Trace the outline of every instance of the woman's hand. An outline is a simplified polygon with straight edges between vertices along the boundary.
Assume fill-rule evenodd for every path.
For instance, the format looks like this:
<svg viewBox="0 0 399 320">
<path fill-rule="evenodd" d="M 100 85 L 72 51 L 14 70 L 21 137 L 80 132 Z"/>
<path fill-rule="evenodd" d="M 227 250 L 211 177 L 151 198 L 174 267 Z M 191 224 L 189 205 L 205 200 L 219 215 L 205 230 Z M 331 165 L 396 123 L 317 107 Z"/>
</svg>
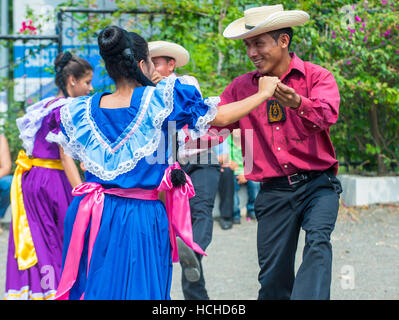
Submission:
<svg viewBox="0 0 399 320">
<path fill-rule="evenodd" d="M 273 96 L 276 89 L 277 85 L 280 81 L 278 77 L 273 77 L 265 76 L 259 78 L 258 93 L 262 95 L 263 96 L 265 100 Z"/>
<path fill-rule="evenodd" d="M 154 73 L 152 75 L 152 79 L 151 79 L 153 83 L 157 84 L 158 83 L 165 78 L 162 76 L 161 75 L 161 74 L 156 71 L 154 71 Z"/>
</svg>

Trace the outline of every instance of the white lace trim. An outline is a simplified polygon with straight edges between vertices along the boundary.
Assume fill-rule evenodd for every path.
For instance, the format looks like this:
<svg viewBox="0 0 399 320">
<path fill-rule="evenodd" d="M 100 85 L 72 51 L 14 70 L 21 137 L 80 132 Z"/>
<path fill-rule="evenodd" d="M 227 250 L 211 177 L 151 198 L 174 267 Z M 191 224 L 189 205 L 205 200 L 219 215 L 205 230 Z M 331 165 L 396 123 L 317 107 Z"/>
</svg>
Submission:
<svg viewBox="0 0 399 320">
<path fill-rule="evenodd" d="M 203 116 L 199 117 L 195 125 L 195 129 L 189 129 L 188 131 L 190 135 L 190 140 L 196 140 L 204 135 L 208 133 L 209 127 L 210 129 L 211 125 L 207 124 L 212 121 L 216 116 L 218 110 L 217 107 L 220 102 L 220 97 L 210 97 L 205 99 L 204 102 L 209 108 L 208 112 Z M 186 141 L 185 143 L 186 135 L 183 130 L 179 130 L 178 134 L 179 156 L 183 158 L 188 157 L 186 156 L 192 155 L 208 149 L 185 149 Z"/>
<path fill-rule="evenodd" d="M 165 102 L 165 106 L 154 118 L 152 122 L 156 132 L 148 143 L 135 151 L 132 159 L 118 164 L 118 167 L 114 170 L 105 170 L 105 168 L 88 157 L 83 146 L 76 138 L 76 129 L 72 121 L 72 117 L 68 108 L 61 108 L 61 120 L 64 126 L 66 132 L 69 138 L 68 142 L 66 138 L 57 138 L 60 144 L 63 148 L 66 154 L 83 162 L 88 171 L 99 178 L 105 181 L 113 180 L 118 176 L 128 172 L 134 169 L 139 160 L 154 153 L 158 147 L 162 134 L 162 125 L 164 121 L 170 114 L 173 110 L 173 89 L 176 77 L 167 79 L 163 94 L 163 101 Z M 93 130 L 99 143 L 105 147 L 109 151 L 110 147 L 101 137 L 99 133 L 95 130 Z M 85 113 L 86 120 L 90 123 L 87 113 Z M 86 108 L 89 108 L 90 98 L 87 102 Z M 153 90 L 147 94 L 152 95 L 154 91 Z"/>
<path fill-rule="evenodd" d="M 20 133 L 19 137 L 22 141 L 23 148 L 26 150 L 26 155 L 32 155 L 36 133 L 41 128 L 43 119 L 54 109 L 61 106 L 66 104 L 72 100 L 72 98 L 65 99 L 61 99 L 56 101 L 46 108 L 43 107 L 49 102 L 54 99 L 54 97 L 50 97 L 39 102 L 27 108 L 25 115 L 17 119 L 16 123 Z"/>
<path fill-rule="evenodd" d="M 204 100 L 204 104 L 206 104 L 209 108 L 208 112 L 203 116 L 199 117 L 195 125 L 196 130 L 192 130 L 194 135 L 198 138 L 202 136 L 207 133 L 211 125 L 207 124 L 210 122 L 215 118 L 218 110 L 217 107 L 220 102 L 220 97 L 209 97 Z"/>
<path fill-rule="evenodd" d="M 165 105 L 156 115 L 152 120 L 152 124 L 155 129 L 153 135 L 145 145 L 134 150 L 133 157 L 127 161 L 119 163 L 116 169 L 112 170 L 108 170 L 102 165 L 90 158 L 85 147 L 81 142 L 77 140 L 76 127 L 74 126 L 70 108 L 66 107 L 61 108 L 61 120 L 68 138 L 61 132 L 57 135 L 49 133 L 47 137 L 48 141 L 55 142 L 62 146 L 66 154 L 75 159 L 82 161 L 86 169 L 92 174 L 105 181 L 113 180 L 118 176 L 126 173 L 134 169 L 139 160 L 154 153 L 158 147 L 162 134 L 162 126 L 165 120 L 171 113 L 174 107 L 174 84 L 177 77 L 171 76 L 166 79 L 162 99 Z M 102 136 L 96 124 L 91 118 L 90 107 L 91 109 L 91 97 L 86 102 L 84 115 L 83 116 L 88 125 L 90 125 L 91 131 L 94 135 L 97 142 L 107 152 L 114 154 L 120 150 L 123 145 L 127 142 L 140 122 L 140 114 L 134 126 L 130 131 L 116 146 L 112 148 L 108 140 Z M 199 137 L 207 133 L 210 126 L 208 122 L 212 121 L 215 117 L 217 112 L 217 106 L 220 101 L 219 97 L 213 97 L 205 99 L 204 103 L 210 107 L 205 115 L 198 118 L 194 130 L 190 130 L 194 136 Z M 145 103 L 149 102 L 156 88 L 150 88 L 142 108 L 144 113 L 146 108 Z"/>
<path fill-rule="evenodd" d="M 49 132 L 45 138 L 46 141 L 50 143 L 56 143 L 60 145 L 64 142 L 65 137 L 61 131 L 57 134 L 53 133 L 54 132 Z"/>
</svg>

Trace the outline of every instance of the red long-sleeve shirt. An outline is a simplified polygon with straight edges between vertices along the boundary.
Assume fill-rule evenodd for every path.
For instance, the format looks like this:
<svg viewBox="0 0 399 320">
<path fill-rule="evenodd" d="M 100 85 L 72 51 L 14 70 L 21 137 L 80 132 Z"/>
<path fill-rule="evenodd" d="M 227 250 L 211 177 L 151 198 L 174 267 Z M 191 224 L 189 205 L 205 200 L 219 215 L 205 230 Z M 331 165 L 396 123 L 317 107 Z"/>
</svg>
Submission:
<svg viewBox="0 0 399 320">
<path fill-rule="evenodd" d="M 317 65 L 303 61 L 292 52 L 289 70 L 280 79 L 283 83 L 292 88 L 301 96 L 301 105 L 296 109 L 285 107 L 286 121 L 269 123 L 267 111 L 266 102 L 255 109 L 249 114 L 235 123 L 228 126 L 227 129 L 241 128 L 241 139 L 244 162 L 244 170 L 247 180 L 263 181 L 269 178 L 289 175 L 300 172 L 314 170 L 325 170 L 332 167 L 338 172 L 338 162 L 335 157 L 335 152 L 329 136 L 329 129 L 338 119 L 340 97 L 336 82 L 331 72 Z M 262 76 L 257 70 L 235 78 L 222 94 L 220 105 L 242 100 L 258 91 L 258 79 Z"/>
</svg>

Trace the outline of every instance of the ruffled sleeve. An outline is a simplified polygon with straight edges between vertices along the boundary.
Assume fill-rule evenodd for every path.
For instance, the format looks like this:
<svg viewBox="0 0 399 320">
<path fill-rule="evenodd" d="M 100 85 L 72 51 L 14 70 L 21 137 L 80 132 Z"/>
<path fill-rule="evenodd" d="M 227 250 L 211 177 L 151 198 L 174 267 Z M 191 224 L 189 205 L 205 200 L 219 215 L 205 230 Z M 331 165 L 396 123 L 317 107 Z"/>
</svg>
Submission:
<svg viewBox="0 0 399 320">
<path fill-rule="evenodd" d="M 19 138 L 22 140 L 24 149 L 25 149 L 28 156 L 32 154 L 35 137 L 37 131 L 41 128 L 43 120 L 46 116 L 50 114 L 54 109 L 66 104 L 71 101 L 71 98 L 64 98 L 54 99 L 54 97 L 44 99 L 26 109 L 26 114 L 22 117 L 17 119 L 16 122 L 18 128 L 20 132 Z"/>
<path fill-rule="evenodd" d="M 220 101 L 219 97 L 211 97 L 203 99 L 200 92 L 192 85 L 182 84 L 179 79 L 175 79 L 173 90 L 173 110 L 167 119 L 164 123 L 166 127 L 170 121 L 174 121 L 176 125 L 176 129 L 178 130 L 182 129 L 187 124 L 192 137 L 199 137 L 207 133 L 210 126 L 207 124 L 215 118 L 217 111 L 217 107 Z M 166 92 L 169 88 L 165 88 Z"/>
<path fill-rule="evenodd" d="M 63 121 L 62 111 L 64 108 L 64 111 L 69 108 L 73 109 L 78 110 L 78 117 L 82 119 L 84 112 L 84 108 L 82 107 L 86 105 L 87 97 L 77 97 L 79 98 L 74 98 L 67 104 L 53 110 L 48 118 L 49 133 L 47 134 L 46 139 L 49 143 L 54 142 L 61 146 L 66 154 L 75 159 L 79 159 L 79 157 L 75 149 L 74 150 L 74 145 L 70 143 L 70 137 L 68 136 L 66 126 L 69 126 L 69 131 L 73 132 L 73 127 L 69 119 Z"/>
<path fill-rule="evenodd" d="M 61 122 L 60 115 L 60 107 L 56 108 L 57 109 L 52 110 L 48 118 L 47 119 L 49 130 L 51 132 L 54 134 L 58 134 L 59 133 L 61 129 L 60 126 Z"/>
<path fill-rule="evenodd" d="M 175 77 L 169 77 L 161 82 L 155 87 L 145 87 L 137 113 L 133 119 L 116 140 L 109 140 L 99 127 L 92 115 L 92 97 L 82 97 L 76 98 L 67 106 L 61 108 L 61 128 L 59 141 L 66 154 L 83 162 L 87 171 L 104 181 L 110 181 L 134 169 L 139 161 L 143 158 L 154 154 L 169 128 L 170 122 L 175 122 L 177 131 L 187 124 L 192 131 L 199 135 L 207 133 L 209 127 L 208 122 L 212 121 L 216 115 L 219 98 L 210 98 L 203 100 L 199 92 L 194 86 L 181 84 Z"/>
</svg>

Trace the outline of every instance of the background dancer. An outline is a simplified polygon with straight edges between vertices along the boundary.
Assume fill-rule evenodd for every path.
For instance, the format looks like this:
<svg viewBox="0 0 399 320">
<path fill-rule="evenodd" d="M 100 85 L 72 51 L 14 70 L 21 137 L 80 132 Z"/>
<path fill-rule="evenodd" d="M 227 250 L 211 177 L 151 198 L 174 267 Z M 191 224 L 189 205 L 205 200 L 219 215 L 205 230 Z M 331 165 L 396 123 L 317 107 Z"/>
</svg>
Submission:
<svg viewBox="0 0 399 320">
<path fill-rule="evenodd" d="M 72 97 L 87 95 L 92 90 L 91 81 L 93 73 L 92 68 L 88 62 L 67 52 L 58 55 L 55 62 L 55 69 L 56 73 L 55 82 L 60 91 L 57 96 L 44 99 L 28 108 L 26 114 L 21 118 L 17 119 L 17 123 L 26 153 L 21 150 L 18 157 L 11 190 L 12 222 L 10 227 L 6 282 L 5 299 L 54 299 L 61 272 L 63 233 L 63 224 L 66 211 L 72 199 L 71 188 L 82 182 L 74 162 L 56 143 L 47 141 L 46 137 L 56 136 L 60 130 L 59 108 L 72 101 Z"/>
</svg>

